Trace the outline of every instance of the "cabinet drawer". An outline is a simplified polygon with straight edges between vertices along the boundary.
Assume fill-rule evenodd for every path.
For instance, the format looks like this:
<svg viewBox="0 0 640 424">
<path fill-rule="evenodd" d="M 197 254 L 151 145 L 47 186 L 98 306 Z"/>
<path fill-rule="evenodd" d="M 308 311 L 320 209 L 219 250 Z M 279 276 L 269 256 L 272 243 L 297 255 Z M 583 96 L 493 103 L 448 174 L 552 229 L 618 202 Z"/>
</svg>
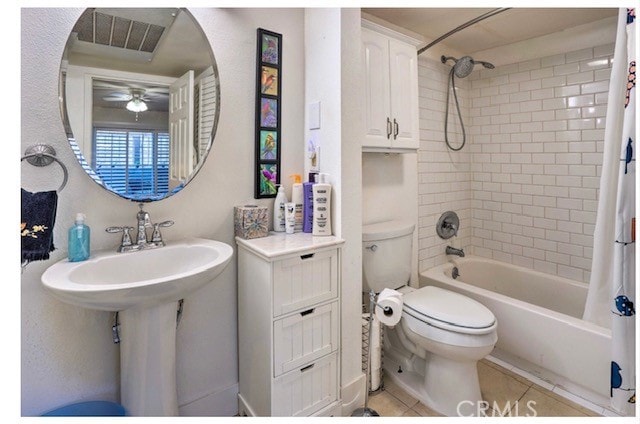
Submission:
<svg viewBox="0 0 640 424">
<path fill-rule="evenodd" d="M 274 322 L 274 376 L 276 377 L 291 370 L 296 369 L 336 350 L 338 346 L 338 315 L 339 311 L 338 302 L 312 308 Z"/>
<path fill-rule="evenodd" d="M 337 399 L 337 352 L 319 359 L 304 367 L 294 370 L 275 379 L 273 385 L 272 409 L 271 416 L 306 416 L 318 411 Z"/>
<path fill-rule="evenodd" d="M 315 304 L 337 297 L 338 281 L 338 258 L 337 249 L 325 251 L 303 254 L 295 257 L 274 262 L 273 267 L 273 309 L 274 317 L 290 312 L 309 307 Z"/>
</svg>

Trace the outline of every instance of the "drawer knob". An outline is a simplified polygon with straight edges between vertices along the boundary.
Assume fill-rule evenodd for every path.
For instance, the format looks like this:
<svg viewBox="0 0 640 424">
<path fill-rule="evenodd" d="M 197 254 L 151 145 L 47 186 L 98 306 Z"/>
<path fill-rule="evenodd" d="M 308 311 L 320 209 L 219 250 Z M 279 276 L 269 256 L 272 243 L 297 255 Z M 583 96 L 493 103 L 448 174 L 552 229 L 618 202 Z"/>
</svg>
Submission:
<svg viewBox="0 0 640 424">
<path fill-rule="evenodd" d="M 300 372 L 304 372 L 308 370 L 313 368 L 315 364 L 316 363 L 312 364 L 311 364 L 300 369 Z"/>
<path fill-rule="evenodd" d="M 313 313 L 315 309 L 316 308 L 313 308 L 309 309 L 300 313 L 301 316 L 305 316 Z"/>
</svg>

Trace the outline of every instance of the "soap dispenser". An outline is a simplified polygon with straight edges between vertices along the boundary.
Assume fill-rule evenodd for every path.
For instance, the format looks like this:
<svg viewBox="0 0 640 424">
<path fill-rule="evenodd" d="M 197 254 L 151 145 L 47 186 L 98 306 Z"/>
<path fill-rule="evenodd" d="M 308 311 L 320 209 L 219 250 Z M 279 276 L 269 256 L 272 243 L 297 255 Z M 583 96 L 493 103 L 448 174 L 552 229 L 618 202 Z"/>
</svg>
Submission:
<svg viewBox="0 0 640 424">
<path fill-rule="evenodd" d="M 88 259 L 90 255 L 90 228 L 84 223 L 86 218 L 84 214 L 78 213 L 75 220 L 75 225 L 70 228 L 68 232 L 68 258 L 69 262 L 80 262 Z"/>
</svg>

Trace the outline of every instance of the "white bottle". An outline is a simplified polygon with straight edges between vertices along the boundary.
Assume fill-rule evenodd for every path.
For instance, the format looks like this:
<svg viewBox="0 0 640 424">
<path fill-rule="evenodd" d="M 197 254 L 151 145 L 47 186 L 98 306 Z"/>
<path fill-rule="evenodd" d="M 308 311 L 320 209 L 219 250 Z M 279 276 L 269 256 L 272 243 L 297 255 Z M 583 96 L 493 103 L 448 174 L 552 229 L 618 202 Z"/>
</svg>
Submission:
<svg viewBox="0 0 640 424">
<path fill-rule="evenodd" d="M 315 236 L 328 236 L 332 235 L 331 218 L 330 214 L 331 208 L 331 186 L 328 182 L 328 174 L 324 173 L 320 173 L 317 178 L 317 182 L 312 186 L 313 198 L 313 227 L 312 234 Z"/>
<path fill-rule="evenodd" d="M 295 203 L 291 202 L 287 202 L 285 205 L 285 225 L 287 234 L 293 234 L 294 232 L 296 219 L 295 208 Z"/>
<path fill-rule="evenodd" d="M 302 232 L 303 228 L 303 188 L 301 180 L 301 175 L 297 174 L 293 174 L 291 177 L 295 180 L 292 186 L 292 191 L 291 202 L 295 204 L 295 232 Z"/>
<path fill-rule="evenodd" d="M 285 205 L 288 201 L 287 197 L 284 190 L 284 186 L 280 185 L 274 202 L 273 215 L 273 227 L 275 232 L 285 232 Z"/>
</svg>

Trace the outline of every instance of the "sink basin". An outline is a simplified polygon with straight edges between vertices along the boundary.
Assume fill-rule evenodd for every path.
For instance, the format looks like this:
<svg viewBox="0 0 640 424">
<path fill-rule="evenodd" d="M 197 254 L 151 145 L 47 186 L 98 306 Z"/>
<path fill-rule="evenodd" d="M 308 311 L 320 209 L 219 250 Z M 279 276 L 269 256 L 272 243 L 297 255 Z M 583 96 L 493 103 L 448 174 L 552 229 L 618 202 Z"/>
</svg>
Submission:
<svg viewBox="0 0 640 424">
<path fill-rule="evenodd" d="M 59 300 L 87 308 L 109 311 L 120 311 L 136 306 L 149 306 L 179 300 L 214 279 L 228 265 L 233 253 L 231 246 L 221 242 L 197 238 L 190 238 L 179 242 L 169 243 L 165 247 L 128 253 L 118 253 L 114 251 L 102 251 L 92 254 L 89 260 L 81 262 L 60 261 L 48 268 L 42 276 L 42 284 Z"/>
</svg>

